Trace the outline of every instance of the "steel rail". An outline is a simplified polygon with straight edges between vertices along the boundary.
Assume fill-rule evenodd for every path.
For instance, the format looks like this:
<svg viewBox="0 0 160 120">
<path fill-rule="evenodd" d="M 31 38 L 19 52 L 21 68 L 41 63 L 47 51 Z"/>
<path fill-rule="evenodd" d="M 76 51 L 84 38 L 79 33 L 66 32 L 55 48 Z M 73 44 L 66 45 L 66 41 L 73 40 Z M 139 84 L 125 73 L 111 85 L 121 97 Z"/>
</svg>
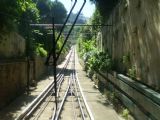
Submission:
<svg viewBox="0 0 160 120">
<path fill-rule="evenodd" d="M 58 112 L 54 112 L 52 117 L 51 120 L 58 120 L 60 115 L 62 111 L 62 109 L 64 105 L 65 101 L 67 97 L 67 95 L 69 91 L 71 88 L 71 83 L 73 80 L 72 81 L 72 76 L 71 75 L 73 74 L 70 74 L 69 83 L 67 87 L 66 91 L 63 97 L 59 107 Z M 58 87 L 58 92 L 57 93 L 59 97 L 60 88 L 63 81 L 61 81 L 60 85 Z M 73 49 L 72 47 L 72 51 L 73 53 Z M 71 55 L 70 58 L 72 55 L 71 53 Z M 72 61 L 71 59 L 70 62 Z"/>
<path fill-rule="evenodd" d="M 45 109 L 49 103 L 49 101 L 52 101 L 50 100 L 54 97 L 51 95 L 49 95 L 47 100 L 48 102 L 45 103 L 41 108 L 36 115 L 35 117 L 34 115 L 34 118 L 32 120 L 38 119 L 42 114 L 45 110 Z M 29 117 L 29 116 L 28 115 L 28 117 Z"/>
<path fill-rule="evenodd" d="M 70 75 L 70 82 L 64 96 L 63 95 L 63 99 L 58 110 L 57 114 L 54 115 L 56 116 L 53 116 L 52 120 L 58 120 L 60 115 L 62 111 L 62 109 L 64 105 L 65 101 L 67 97 L 67 95 L 69 91 L 70 88 L 70 91 L 72 88 L 72 83 L 73 83 L 75 91 L 76 91 L 76 98 L 77 98 L 80 109 L 82 115 L 82 119 L 85 120 L 85 116 L 81 102 L 79 93 L 78 92 L 78 88 L 75 82 L 75 74 L 74 76 L 75 72 L 74 73 L 75 69 L 75 59 L 73 59 L 72 62 L 73 63 L 72 66 L 73 71 L 72 72 Z M 71 93 L 72 95 L 73 93 L 73 91 L 71 91 Z M 74 56 L 73 58 L 75 58 L 75 53 Z M 74 114 L 75 116 L 75 113 Z"/>
<path fill-rule="evenodd" d="M 54 86 L 54 81 L 50 83 L 38 97 L 33 100 L 33 102 L 31 102 L 31 104 L 25 109 L 24 110 L 21 115 L 16 118 L 16 120 L 21 120 L 26 118 L 26 115 L 28 117 L 31 113 L 32 112 L 37 108 L 37 107 L 43 100 L 47 95 L 49 91 L 51 91 Z"/>
<path fill-rule="evenodd" d="M 36 115 L 32 120 L 39 118 L 40 116 L 43 112 L 53 97 L 52 94 L 54 93 L 50 93 L 50 95 L 48 97 L 47 102 L 45 102 L 45 103 L 41 108 Z M 58 83 L 58 86 L 62 80 L 63 81 L 64 74 L 61 74 L 57 83 Z M 33 111 L 30 111 L 31 114 Z M 44 99 L 45 99 L 45 98 L 44 97 Z M 54 108 L 54 110 L 55 110 L 55 109 Z"/>
<path fill-rule="evenodd" d="M 75 73 L 75 69 L 73 69 L 73 71 L 72 75 L 75 88 L 76 94 L 76 95 L 80 109 L 82 117 L 83 120 L 85 120 L 85 116 L 84 112 L 80 98 L 80 96 L 81 92 L 79 95 L 78 90 L 79 86 L 77 86 L 76 81 Z M 74 59 L 73 68 L 75 68 L 75 50 L 74 53 Z"/>
<path fill-rule="evenodd" d="M 20 120 L 24 119 L 24 118 L 29 116 L 38 106 L 44 99 L 51 90 L 53 89 L 54 85 L 54 81 L 52 81 L 38 96 L 28 105 L 16 119 L 16 120 Z M 72 51 L 70 51 L 69 56 L 69 58 L 67 59 L 65 64 L 62 70 L 61 70 L 57 75 L 58 80 L 61 75 L 61 73 L 65 68 L 69 62 L 69 59 L 71 55 Z"/>
<path fill-rule="evenodd" d="M 75 112 L 76 106 L 75 108 L 75 104 L 73 100 L 73 96 L 72 98 L 72 102 L 73 114 L 73 119 L 76 120 L 77 116 L 77 113 Z M 72 74 L 73 79 L 72 84 L 73 88 L 71 89 L 72 91 L 71 92 L 72 96 L 74 94 L 75 97 L 74 89 L 75 91 L 75 83 L 74 85 L 75 78 L 73 76 L 73 72 Z M 74 52 L 73 55 L 74 53 L 74 58 L 72 62 L 73 62 L 72 67 L 74 71 L 75 69 L 75 49 Z M 76 48 L 72 48 L 74 49 Z"/>
<path fill-rule="evenodd" d="M 35 110 L 42 102 L 47 96 L 49 92 L 53 89 L 54 85 L 54 81 L 49 85 L 48 85 L 44 91 L 29 105 L 16 120 L 26 119 L 34 112 L 32 111 L 36 111 Z M 61 76 L 60 77 L 61 79 Z"/>
<path fill-rule="evenodd" d="M 76 120 L 77 116 L 76 111 L 75 113 L 76 106 L 75 108 L 75 103 L 73 101 L 73 96 L 72 99 L 72 103 L 73 107 L 72 105 L 73 110 L 74 116 L 73 115 L 74 120 Z M 74 62 L 73 67 L 75 71 L 75 47 L 74 49 Z M 74 86 L 73 86 L 72 93 L 73 95 L 73 92 L 75 96 L 74 90 Z M 74 81 L 76 80 L 72 81 L 72 84 L 74 85 Z"/>
<path fill-rule="evenodd" d="M 74 86 L 73 81 L 71 81 L 71 89 L 70 87 L 71 95 L 72 107 L 73 112 L 72 110 L 73 114 L 73 120 L 76 120 L 77 115 L 76 114 L 75 109 L 76 109 L 74 101 L 74 97 L 73 96 L 75 95 L 74 92 L 73 84 Z"/>
<path fill-rule="evenodd" d="M 33 120 L 39 117 L 45 109 L 49 103 L 52 98 L 53 98 L 52 93 L 51 93 L 49 97 L 48 95 L 49 98 L 47 102 L 41 107 L 41 110 L 39 110 L 38 114 L 36 114 L 35 118 Z M 64 79 L 64 74 L 61 74 L 58 81 L 57 82 L 58 85 L 60 86 Z M 55 108 L 54 111 L 55 113 Z M 57 91 L 57 93 L 58 93 L 58 92 Z"/>
<path fill-rule="evenodd" d="M 80 92 L 83 100 L 86 108 L 88 112 L 89 116 L 91 120 L 95 120 L 94 119 L 93 115 L 89 107 L 89 105 L 88 105 L 84 95 L 82 91 L 82 88 L 81 87 L 76 73 L 75 72 L 75 77 L 76 77 L 75 81 L 76 81 L 79 87 Z"/>
<path fill-rule="evenodd" d="M 69 83 L 67 87 L 67 89 L 64 95 L 59 107 L 58 112 L 54 112 L 54 115 L 53 115 L 51 120 L 58 120 L 62 111 L 62 109 L 64 106 L 65 101 L 67 97 L 67 95 L 70 89 L 71 91 L 72 87 L 72 83 L 74 85 L 74 89 L 76 94 L 75 94 L 78 101 L 78 104 L 80 108 L 81 114 L 82 119 L 84 120 L 86 119 L 84 110 L 83 105 L 85 106 L 85 110 L 87 111 L 88 115 L 91 120 L 94 120 L 94 118 L 91 112 L 84 96 L 82 92 L 82 91 L 79 81 L 78 82 L 77 78 L 78 80 L 75 68 L 75 49 L 74 51 L 74 55 L 72 61 L 73 65 L 72 63 L 72 68 L 73 70 L 70 75 Z M 72 89 L 71 94 L 73 94 L 73 90 Z M 75 113 L 74 114 L 75 116 Z"/>
<path fill-rule="evenodd" d="M 81 101 L 81 99 L 80 99 L 81 95 L 82 95 L 81 92 L 79 93 L 78 91 L 80 91 L 79 89 L 80 89 L 79 86 L 77 85 L 77 83 L 76 83 L 76 76 L 75 76 L 75 50 L 74 50 L 74 59 L 73 59 L 73 64 L 72 65 L 74 66 L 72 68 L 73 68 L 73 72 L 72 72 L 72 79 L 74 83 L 74 88 L 75 88 L 76 96 L 77 97 L 78 103 L 79 104 L 80 110 L 81 111 L 82 119 L 85 120 L 87 118 L 85 117 L 85 113 L 83 108 L 83 106 Z M 75 49 L 75 48 L 74 48 Z"/>
<path fill-rule="evenodd" d="M 57 88 L 59 88 L 57 93 L 59 93 L 60 87 L 64 79 L 64 74 L 65 73 L 61 74 L 59 80 L 57 82 L 59 87 Z M 66 63 L 64 67 L 64 68 L 67 68 L 67 66 L 70 60 L 72 54 L 72 50 L 70 54 L 68 57 L 69 58 Z M 49 102 L 49 101 L 43 106 L 42 110 L 43 108 L 42 112 L 43 112 L 45 108 Z M 56 112 L 56 109 L 55 108 L 53 114 L 57 113 Z M 53 96 L 49 96 L 50 98 L 51 100 Z M 41 110 L 39 113 L 40 116 L 41 112 Z M 65 69 L 65 70 L 66 70 L 67 69 Z M 36 117 L 37 119 L 37 116 Z"/>
<path fill-rule="evenodd" d="M 80 92 L 83 100 L 86 108 L 89 116 L 91 120 L 94 120 L 94 117 L 90 109 L 88 104 L 87 103 L 86 99 L 84 95 L 79 81 L 78 76 L 76 72 L 77 71 L 74 71 L 75 79 L 75 80 L 77 83 L 79 87 Z M 76 58 L 76 54 L 75 57 Z M 74 60 L 76 61 L 76 59 Z M 75 51 L 76 53 L 76 50 Z"/>
<path fill-rule="evenodd" d="M 60 81 L 58 85 L 57 96 L 59 96 L 60 88 L 64 79 L 64 73 L 63 76 L 63 80 Z"/>
<path fill-rule="evenodd" d="M 71 81 L 71 77 L 70 75 L 69 84 L 66 91 L 62 101 L 59 107 L 58 111 L 55 116 L 53 116 L 51 120 L 58 120 L 61 112 L 64 104 L 67 97 L 68 92 L 69 92 L 70 87 L 71 83 L 70 85 Z"/>
<path fill-rule="evenodd" d="M 59 96 L 60 89 L 63 81 L 64 81 L 64 73 L 63 75 L 63 79 L 60 81 L 59 81 L 57 93 L 57 96 Z M 57 112 L 54 108 L 54 112 L 53 112 L 51 120 L 55 120 L 55 119 L 57 116 Z M 71 58 L 71 55 L 73 54 L 70 54 L 69 58 Z M 69 64 L 69 61 L 68 62 Z M 59 113 L 58 112 L 58 114 L 59 114 Z"/>
<path fill-rule="evenodd" d="M 83 108 L 81 102 L 80 98 L 80 94 L 78 92 L 78 88 L 75 82 L 75 77 L 74 79 L 74 83 L 75 87 L 76 95 L 80 109 L 82 117 L 83 120 L 85 120 L 85 116 Z M 74 76 L 73 75 L 73 77 L 74 77 Z"/>
</svg>

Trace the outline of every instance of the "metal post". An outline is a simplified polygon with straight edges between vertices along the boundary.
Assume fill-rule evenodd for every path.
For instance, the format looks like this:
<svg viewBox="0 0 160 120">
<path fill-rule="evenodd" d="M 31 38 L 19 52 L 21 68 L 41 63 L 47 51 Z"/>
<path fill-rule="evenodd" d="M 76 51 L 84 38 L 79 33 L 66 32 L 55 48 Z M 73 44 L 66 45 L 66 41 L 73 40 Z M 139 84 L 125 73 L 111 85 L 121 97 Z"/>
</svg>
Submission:
<svg viewBox="0 0 160 120">
<path fill-rule="evenodd" d="M 30 78 L 30 63 L 28 55 L 27 57 L 27 63 L 26 61 L 27 65 L 27 93 L 29 96 L 29 90 Z"/>
<path fill-rule="evenodd" d="M 56 67 L 57 63 L 56 56 L 56 44 L 55 35 L 54 22 L 54 16 L 52 19 L 52 26 L 53 38 L 52 36 L 53 44 L 53 68 L 54 74 L 53 72 L 54 76 L 54 80 L 55 88 L 54 86 L 55 92 L 55 106 L 56 104 L 55 108 L 57 111 L 57 83 L 56 79 L 57 81 L 56 76 Z"/>
</svg>

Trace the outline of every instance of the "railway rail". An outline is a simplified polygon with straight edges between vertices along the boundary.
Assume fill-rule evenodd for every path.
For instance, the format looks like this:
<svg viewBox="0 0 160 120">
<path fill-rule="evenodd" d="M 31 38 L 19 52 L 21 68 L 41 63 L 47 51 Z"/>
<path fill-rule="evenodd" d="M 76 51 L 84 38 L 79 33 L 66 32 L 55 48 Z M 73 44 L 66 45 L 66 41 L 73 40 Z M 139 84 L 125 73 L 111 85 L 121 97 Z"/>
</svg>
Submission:
<svg viewBox="0 0 160 120">
<path fill-rule="evenodd" d="M 55 97 L 54 86 L 54 82 L 51 82 L 37 98 L 22 112 L 16 120 L 56 120 L 63 119 L 68 120 L 72 119 L 77 120 L 94 120 L 94 119 L 91 112 L 90 111 L 86 101 L 79 83 L 78 78 L 76 74 L 75 63 L 75 48 L 73 47 L 70 51 L 68 57 L 65 61 L 65 63 L 62 70 L 57 74 L 57 88 L 58 106 L 56 110 L 55 107 L 55 100 L 54 95 Z"/>
</svg>

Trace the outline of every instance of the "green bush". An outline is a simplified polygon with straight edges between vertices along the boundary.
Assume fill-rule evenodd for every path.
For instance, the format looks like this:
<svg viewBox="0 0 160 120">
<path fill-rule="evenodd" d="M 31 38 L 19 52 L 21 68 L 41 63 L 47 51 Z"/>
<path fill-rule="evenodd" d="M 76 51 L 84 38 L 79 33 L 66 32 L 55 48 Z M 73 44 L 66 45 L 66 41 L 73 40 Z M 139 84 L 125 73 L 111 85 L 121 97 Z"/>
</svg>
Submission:
<svg viewBox="0 0 160 120">
<path fill-rule="evenodd" d="M 85 70 L 89 72 L 89 74 L 93 75 L 93 71 L 103 71 L 101 72 L 110 71 L 112 68 L 112 61 L 108 53 L 103 52 L 99 52 L 96 47 L 96 41 L 95 39 L 89 40 L 82 40 L 80 37 L 78 45 L 78 50 L 80 51 L 78 51 L 81 58 L 83 58 L 85 65 Z"/>
<path fill-rule="evenodd" d="M 124 109 L 122 113 L 122 117 L 126 120 L 128 120 L 129 112 L 130 111 L 126 108 L 127 109 Z"/>
<path fill-rule="evenodd" d="M 136 67 L 133 65 L 128 71 L 128 73 L 127 73 L 129 77 L 133 78 L 132 79 L 136 78 Z"/>
<path fill-rule="evenodd" d="M 97 52 L 93 54 L 92 53 L 92 57 L 91 55 L 86 62 L 86 68 L 90 70 L 99 71 L 105 72 L 106 71 L 110 71 L 112 68 L 112 61 L 109 55 L 108 54 L 108 53 L 101 52 Z"/>
<path fill-rule="evenodd" d="M 85 40 L 79 39 L 79 44 L 78 42 L 79 48 L 78 50 L 80 51 L 78 51 L 80 55 L 81 58 L 87 53 L 91 51 L 95 51 L 96 49 L 95 44 L 95 40 Z"/>
<path fill-rule="evenodd" d="M 36 49 L 36 55 L 43 57 L 46 57 L 48 53 L 47 52 L 43 47 L 43 44 L 37 44 Z"/>
</svg>

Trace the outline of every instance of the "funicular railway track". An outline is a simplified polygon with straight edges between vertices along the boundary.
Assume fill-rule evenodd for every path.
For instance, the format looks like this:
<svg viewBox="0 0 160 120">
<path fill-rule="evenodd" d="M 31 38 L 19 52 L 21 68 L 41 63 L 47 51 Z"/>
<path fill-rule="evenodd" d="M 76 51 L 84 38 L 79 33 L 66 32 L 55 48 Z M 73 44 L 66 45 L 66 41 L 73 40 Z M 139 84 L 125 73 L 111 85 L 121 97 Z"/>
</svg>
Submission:
<svg viewBox="0 0 160 120">
<path fill-rule="evenodd" d="M 65 62 L 65 64 L 63 68 L 57 75 L 57 93 L 58 101 L 57 105 L 58 105 L 57 109 L 55 109 L 55 102 L 54 95 L 55 97 L 54 88 L 54 82 L 53 82 L 36 98 L 22 113 L 17 119 L 18 120 L 61 120 L 59 119 L 68 120 L 81 120 L 79 119 L 86 120 L 93 120 L 93 117 L 91 112 L 90 111 L 83 94 L 79 84 L 77 74 L 76 76 L 75 63 L 75 50 L 76 49 L 72 48 L 68 56 L 68 58 Z"/>
</svg>

